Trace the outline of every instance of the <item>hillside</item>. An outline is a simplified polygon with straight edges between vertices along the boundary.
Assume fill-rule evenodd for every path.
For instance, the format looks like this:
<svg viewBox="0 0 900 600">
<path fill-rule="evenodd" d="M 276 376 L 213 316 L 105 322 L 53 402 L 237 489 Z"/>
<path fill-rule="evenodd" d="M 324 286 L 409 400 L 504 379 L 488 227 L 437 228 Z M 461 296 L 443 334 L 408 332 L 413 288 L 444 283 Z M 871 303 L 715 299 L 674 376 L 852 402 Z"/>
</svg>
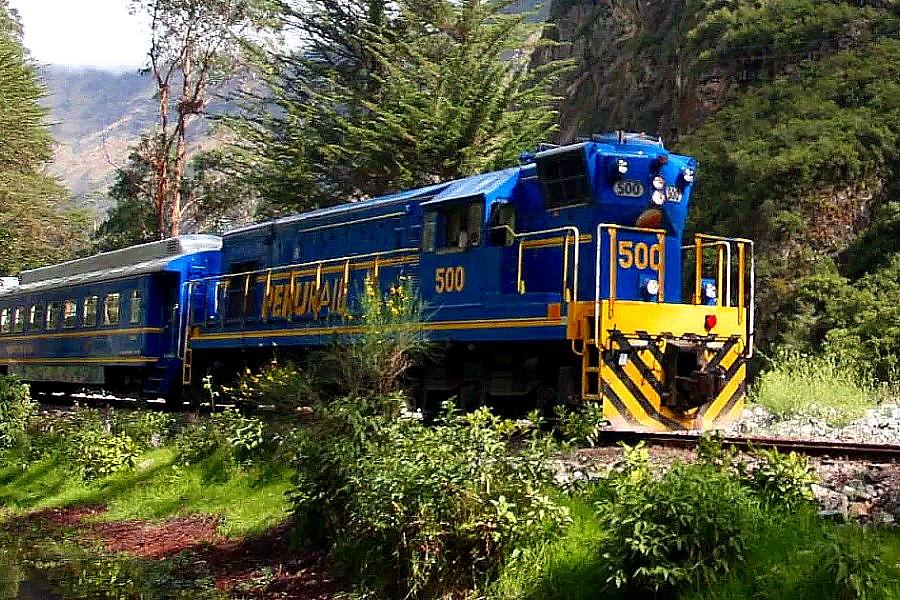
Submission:
<svg viewBox="0 0 900 600">
<path fill-rule="evenodd" d="M 672 1 L 636 0 L 557 0 L 552 6 L 547 37 L 560 44 L 545 50 L 539 61 L 551 56 L 573 59 L 579 65 L 561 86 L 561 139 L 613 127 L 661 133 L 676 149 L 699 157 L 700 181 L 692 212 L 693 226 L 704 231 L 752 237 L 758 242 L 759 312 L 764 343 L 784 342 L 802 351 L 830 350 L 855 357 L 887 378 L 900 374 L 900 312 L 894 300 L 900 295 L 900 189 L 897 185 L 900 167 L 900 4 L 890 0 L 868 2 L 781 0 L 761 3 L 750 0 Z"/>
<path fill-rule="evenodd" d="M 118 73 L 91 69 L 79 69 L 49 65 L 41 68 L 41 76 L 49 92 L 44 100 L 51 113 L 51 132 L 57 143 L 51 172 L 59 177 L 75 197 L 87 196 L 86 201 L 101 211 L 107 208 L 102 193 L 111 181 L 116 166 L 124 163 L 130 147 L 143 131 L 152 126 L 155 121 L 152 80 L 135 72 Z"/>
</svg>

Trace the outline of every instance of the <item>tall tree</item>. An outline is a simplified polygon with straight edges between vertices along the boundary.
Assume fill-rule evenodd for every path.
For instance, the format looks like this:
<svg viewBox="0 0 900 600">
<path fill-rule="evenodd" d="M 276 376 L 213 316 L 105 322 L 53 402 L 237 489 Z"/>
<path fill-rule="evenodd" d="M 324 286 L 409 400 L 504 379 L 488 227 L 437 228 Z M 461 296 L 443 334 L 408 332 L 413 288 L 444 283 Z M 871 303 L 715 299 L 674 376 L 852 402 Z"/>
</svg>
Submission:
<svg viewBox="0 0 900 600">
<path fill-rule="evenodd" d="M 156 85 L 159 122 L 153 160 L 154 176 L 154 199 L 158 233 L 162 237 L 179 235 L 185 212 L 182 200 L 182 184 L 187 163 L 188 128 L 194 118 L 203 114 L 212 87 L 228 76 L 239 52 L 240 40 L 263 18 L 266 0 L 131 0 L 132 9 L 150 17 L 151 39 L 147 70 L 152 76 Z"/>
<path fill-rule="evenodd" d="M 364 1 L 280 0 L 282 24 L 288 38 L 303 40 L 299 48 L 289 53 L 259 53 L 260 70 L 269 85 L 269 94 L 252 98 L 257 108 L 229 121 L 242 139 L 235 152 L 245 176 L 256 183 L 271 213 L 294 211 L 377 194 L 402 187 L 462 176 L 507 163 L 551 133 L 555 119 L 555 99 L 549 90 L 564 65 L 556 63 L 531 71 L 528 58 L 539 38 L 539 27 L 528 23 L 526 15 L 508 13 L 508 1 L 472 0 L 402 0 L 390 3 Z"/>
<path fill-rule="evenodd" d="M 44 168 L 52 158 L 52 140 L 45 125 L 46 111 L 39 103 L 44 91 L 38 80 L 36 70 L 26 55 L 21 42 L 21 26 L 10 10 L 6 0 L 0 0 L 0 248 L 0 273 L 11 273 L 50 261 L 71 257 L 84 241 L 83 220 L 65 214 L 65 190 L 52 178 L 45 174 Z"/>
</svg>

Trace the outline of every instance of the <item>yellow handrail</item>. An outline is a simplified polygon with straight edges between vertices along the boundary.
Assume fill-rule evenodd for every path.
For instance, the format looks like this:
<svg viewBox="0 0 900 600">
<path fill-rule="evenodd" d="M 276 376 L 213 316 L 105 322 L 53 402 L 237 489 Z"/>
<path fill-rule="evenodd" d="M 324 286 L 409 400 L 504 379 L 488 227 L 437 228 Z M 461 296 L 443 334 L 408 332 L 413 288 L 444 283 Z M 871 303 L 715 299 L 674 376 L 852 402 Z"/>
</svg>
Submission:
<svg viewBox="0 0 900 600">
<path fill-rule="evenodd" d="M 609 250 L 610 270 L 609 285 L 608 302 L 609 318 L 614 317 L 614 308 L 617 292 L 617 274 L 618 270 L 616 244 L 617 246 L 617 236 L 618 228 L 611 228 L 609 233 L 610 239 Z"/>
</svg>

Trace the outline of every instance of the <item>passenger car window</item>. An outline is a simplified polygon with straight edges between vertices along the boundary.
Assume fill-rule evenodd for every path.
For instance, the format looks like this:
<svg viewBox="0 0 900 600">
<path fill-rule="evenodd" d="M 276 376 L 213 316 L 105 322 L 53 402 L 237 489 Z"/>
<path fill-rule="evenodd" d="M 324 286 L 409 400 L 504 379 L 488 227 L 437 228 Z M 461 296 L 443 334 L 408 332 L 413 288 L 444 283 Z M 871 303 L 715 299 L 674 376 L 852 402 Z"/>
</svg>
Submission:
<svg viewBox="0 0 900 600">
<path fill-rule="evenodd" d="M 42 304 L 36 304 L 31 306 L 30 311 L 30 316 L 29 321 L 31 330 L 41 330 L 44 326 L 44 308 Z"/>
<path fill-rule="evenodd" d="M 0 333 L 10 333 L 10 310 L 5 308 L 0 311 Z"/>
<path fill-rule="evenodd" d="M 13 316 L 13 321 L 12 326 L 13 332 L 20 333 L 24 331 L 25 319 L 25 306 L 15 308 Z"/>
<path fill-rule="evenodd" d="M 117 292 L 116 294 L 108 294 L 104 300 L 104 317 L 103 321 L 104 325 L 118 324 L 120 320 L 120 296 Z"/>
<path fill-rule="evenodd" d="M 132 290 L 130 298 L 130 323 L 133 324 L 140 323 L 142 319 L 142 295 L 140 290 Z"/>
<path fill-rule="evenodd" d="M 98 296 L 92 296 L 84 298 L 83 311 L 83 327 L 92 327 L 96 326 L 97 322 Z"/>
<path fill-rule="evenodd" d="M 47 329 L 54 330 L 59 328 L 62 320 L 62 305 L 58 302 L 52 302 L 48 305 L 47 314 Z"/>
<path fill-rule="evenodd" d="M 64 313 L 63 324 L 64 328 L 75 328 L 77 325 L 77 303 L 73 300 L 65 300 L 64 307 Z"/>
</svg>

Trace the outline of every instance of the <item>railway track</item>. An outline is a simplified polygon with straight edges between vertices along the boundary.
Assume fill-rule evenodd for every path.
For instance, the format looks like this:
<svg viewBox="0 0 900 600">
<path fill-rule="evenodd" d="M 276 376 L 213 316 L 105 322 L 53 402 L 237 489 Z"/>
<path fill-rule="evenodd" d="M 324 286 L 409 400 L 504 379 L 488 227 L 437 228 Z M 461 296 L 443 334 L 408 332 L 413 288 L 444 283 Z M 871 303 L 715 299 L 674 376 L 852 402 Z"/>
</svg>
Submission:
<svg viewBox="0 0 900 600">
<path fill-rule="evenodd" d="M 736 437 L 730 436 L 720 438 L 724 446 L 731 446 L 741 449 L 759 448 L 768 449 L 776 449 L 781 452 L 793 452 L 811 456 L 850 460 L 860 460 L 872 462 L 900 462 L 900 446 L 849 442 L 842 442 L 761 437 Z M 642 441 L 649 445 L 685 448 L 694 448 L 699 442 L 703 435 L 691 433 L 656 433 L 625 431 L 604 431 L 599 438 L 601 443 L 611 444 L 621 442 L 632 445 Z"/>
</svg>

